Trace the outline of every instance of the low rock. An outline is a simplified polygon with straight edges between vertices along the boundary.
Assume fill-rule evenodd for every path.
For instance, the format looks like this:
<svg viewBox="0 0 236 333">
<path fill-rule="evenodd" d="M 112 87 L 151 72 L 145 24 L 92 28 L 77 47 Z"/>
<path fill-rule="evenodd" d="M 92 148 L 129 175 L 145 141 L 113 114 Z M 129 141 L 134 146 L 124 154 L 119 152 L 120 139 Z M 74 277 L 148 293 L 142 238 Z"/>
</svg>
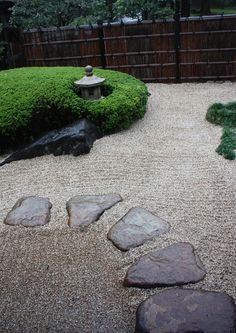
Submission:
<svg viewBox="0 0 236 333">
<path fill-rule="evenodd" d="M 50 209 L 53 207 L 48 198 L 44 198 L 35 196 L 30 196 L 28 197 L 24 197 L 18 200 L 11 210 L 8 214 L 3 223 L 13 226 L 20 225 L 27 227 L 43 226 L 49 222 L 50 218 Z"/>
<path fill-rule="evenodd" d="M 30 159 L 32 158 L 50 154 L 54 154 L 54 156 L 69 154 L 76 156 L 89 153 L 94 141 L 102 136 L 100 132 L 93 123 L 88 120 L 84 118 L 64 128 L 56 130 L 51 131 L 44 135 L 40 138 L 31 144 L 18 151 L 17 151 L 12 154 L 2 162 L 1 161 L 0 166 L 15 161 L 25 159 Z"/>
<path fill-rule="evenodd" d="M 126 251 L 137 246 L 144 244 L 145 242 L 163 234 L 169 231 L 170 227 L 169 223 L 157 217 L 143 208 L 136 207 L 129 210 L 129 212 L 111 228 L 108 234 L 108 239 L 112 241 L 115 246 L 121 250 Z"/>
<path fill-rule="evenodd" d="M 170 289 L 150 297 L 139 305 L 136 315 L 136 326 L 135 333 L 194 333 L 234 333 L 236 329 L 236 308 L 233 298 L 224 293 L 212 292 L 178 288 L 176 289 Z"/>
<path fill-rule="evenodd" d="M 188 243 L 177 243 L 160 250 L 151 252 L 143 256 L 133 265 L 129 268 L 124 281 L 124 286 L 129 286 L 145 288 L 163 286 L 183 285 L 189 283 L 195 283 L 203 279 L 206 274 L 204 267 L 195 251 L 193 246 Z"/>
<path fill-rule="evenodd" d="M 88 195 L 76 196 L 70 199 L 67 203 L 67 210 L 69 215 L 69 219 L 68 223 L 70 227 L 78 228 L 82 230 L 90 224 L 98 220 L 105 210 L 110 208 L 122 200 L 121 196 L 117 194 L 109 194 L 107 195 Z"/>
</svg>

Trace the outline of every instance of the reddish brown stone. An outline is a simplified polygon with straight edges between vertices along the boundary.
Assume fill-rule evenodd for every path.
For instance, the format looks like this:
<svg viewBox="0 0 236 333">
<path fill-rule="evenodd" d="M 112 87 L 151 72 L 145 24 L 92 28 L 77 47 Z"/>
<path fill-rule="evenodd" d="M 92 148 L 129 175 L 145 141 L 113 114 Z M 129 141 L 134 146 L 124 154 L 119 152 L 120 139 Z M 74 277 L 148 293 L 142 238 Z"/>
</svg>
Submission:
<svg viewBox="0 0 236 333">
<path fill-rule="evenodd" d="M 206 274 L 204 267 L 191 244 L 187 243 L 177 243 L 160 250 L 151 252 L 143 256 L 133 265 L 129 268 L 124 281 L 125 286 L 129 286 L 145 288 L 163 286 L 183 285 L 189 283 L 195 283 L 203 279 Z"/>
</svg>

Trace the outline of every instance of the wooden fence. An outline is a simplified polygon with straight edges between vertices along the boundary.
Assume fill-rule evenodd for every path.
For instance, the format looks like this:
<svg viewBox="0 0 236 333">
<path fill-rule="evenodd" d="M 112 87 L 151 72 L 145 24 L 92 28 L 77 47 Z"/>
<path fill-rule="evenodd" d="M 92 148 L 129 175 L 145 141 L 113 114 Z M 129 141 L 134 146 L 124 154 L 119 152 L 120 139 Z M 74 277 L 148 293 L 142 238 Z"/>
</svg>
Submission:
<svg viewBox="0 0 236 333">
<path fill-rule="evenodd" d="M 89 64 L 95 67 L 117 70 L 128 73 L 147 82 L 176 82 L 235 79 L 236 75 L 236 15 L 225 15 L 189 18 L 181 18 L 176 14 L 174 19 L 165 21 L 126 23 L 105 25 L 101 23 L 92 26 L 68 27 L 44 29 L 44 28 L 20 32 L 19 42 L 23 40 L 23 46 L 26 66 L 85 66 Z M 22 61 L 18 64 L 16 60 L 13 67 L 22 66 Z M 10 48 L 13 50 L 11 56 L 15 56 L 13 42 Z"/>
</svg>

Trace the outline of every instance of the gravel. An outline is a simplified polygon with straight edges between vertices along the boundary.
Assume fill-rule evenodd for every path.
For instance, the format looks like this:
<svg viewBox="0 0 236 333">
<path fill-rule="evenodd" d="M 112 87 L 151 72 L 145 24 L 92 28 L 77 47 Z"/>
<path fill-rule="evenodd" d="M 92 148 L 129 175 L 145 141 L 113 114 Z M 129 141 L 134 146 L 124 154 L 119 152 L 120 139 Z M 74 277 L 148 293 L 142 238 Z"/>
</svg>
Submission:
<svg viewBox="0 0 236 333">
<path fill-rule="evenodd" d="M 128 268 L 139 256 L 174 243 L 181 241 L 193 244 L 207 271 L 207 276 L 203 281 L 189 287 L 197 289 L 224 291 L 236 298 L 236 269 L 235 262 L 236 240 L 236 162 L 225 160 L 214 151 L 220 141 L 222 129 L 205 121 L 205 116 L 208 106 L 215 102 L 229 102 L 235 100 L 236 83 L 225 82 L 221 84 L 217 83 L 171 85 L 153 84 L 147 85 L 151 94 L 147 113 L 144 118 L 133 125 L 129 130 L 105 137 L 95 142 L 90 154 L 78 157 L 68 156 L 53 157 L 48 156 L 11 163 L 0 168 L 1 193 L 0 198 L 0 240 L 1 245 L 0 286 L 0 332 L 33 332 L 130 333 L 134 331 L 136 309 L 139 303 L 162 288 L 144 290 L 122 287 L 123 279 Z M 115 248 L 106 237 L 109 230 L 129 209 L 137 206 L 141 206 L 172 224 L 170 232 L 142 246 L 124 253 Z M 124 200 L 103 214 L 99 221 L 90 226 L 87 232 L 70 229 L 67 224 L 66 201 L 76 195 L 108 194 L 109 193 L 120 193 Z M 19 197 L 31 195 L 49 197 L 53 204 L 51 221 L 48 226 L 33 228 L 15 227 L 4 225 L 3 220 Z"/>
</svg>

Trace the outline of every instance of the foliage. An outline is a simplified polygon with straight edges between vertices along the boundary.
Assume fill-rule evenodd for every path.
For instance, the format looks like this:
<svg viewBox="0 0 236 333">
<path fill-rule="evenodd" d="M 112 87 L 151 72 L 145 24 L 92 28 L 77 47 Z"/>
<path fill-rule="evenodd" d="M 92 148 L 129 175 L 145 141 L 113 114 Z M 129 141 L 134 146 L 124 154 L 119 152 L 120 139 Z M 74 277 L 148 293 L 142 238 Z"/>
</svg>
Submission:
<svg viewBox="0 0 236 333">
<path fill-rule="evenodd" d="M 225 14 L 236 14 L 236 8 L 212 8 L 212 13 L 213 15 L 222 14 L 222 13 Z"/>
<path fill-rule="evenodd" d="M 23 68 L 4 71 L 0 72 L 0 140 L 7 145 L 12 145 L 26 142 L 35 138 L 42 133 L 48 130 L 62 127 L 84 116 L 93 121 L 100 129 L 104 134 L 128 128 L 134 120 L 143 116 L 146 110 L 147 96 L 147 89 L 144 83 L 127 74 L 106 70 L 95 70 L 95 74 L 106 79 L 104 87 L 106 92 L 112 92 L 108 96 L 98 101 L 86 101 L 79 97 L 75 92 L 73 82 L 84 75 L 84 69 L 76 67 L 45 67 L 35 68 Z"/>
<path fill-rule="evenodd" d="M 226 128 L 223 129 L 223 134 L 221 138 L 221 142 L 216 151 L 225 158 L 228 159 L 232 160 L 236 158 L 236 130 L 231 128 L 226 127 Z"/>
<path fill-rule="evenodd" d="M 215 124 L 224 126 L 223 133 L 221 139 L 221 143 L 216 151 L 221 155 L 228 159 L 235 159 L 236 157 L 235 151 L 236 147 L 236 102 L 232 102 L 227 104 L 217 103 L 213 104 L 207 111 L 206 119 L 210 122 Z"/>
<path fill-rule="evenodd" d="M 87 1 L 83 0 L 52 0 L 48 1 L 44 0 L 19 0 L 12 9 L 11 23 L 16 26 L 20 26 L 26 28 L 33 28 L 41 26 L 63 26 L 69 23 L 76 13 L 79 15 L 86 15 L 86 9 L 90 0 Z"/>
<path fill-rule="evenodd" d="M 207 113 L 206 118 L 209 122 L 214 123 L 220 125 L 231 127 L 236 127 L 236 102 L 232 102 L 232 103 L 225 104 L 217 103 L 213 104 L 208 110 Z"/>
<path fill-rule="evenodd" d="M 127 15 L 133 18 L 141 18 L 145 19 L 164 18 L 168 17 L 173 14 L 170 4 L 173 3 L 173 0 L 64 0 L 18 0 L 12 10 L 11 23 L 15 26 L 20 26 L 24 28 L 33 28 L 41 26 L 62 26 L 72 24 L 96 23 L 97 20 L 112 21 L 116 20 L 120 17 Z"/>
<path fill-rule="evenodd" d="M 148 0 L 150 1 L 144 0 L 117 0 L 116 4 L 119 12 L 121 16 L 126 15 L 135 18 L 149 19 L 164 18 L 168 17 L 174 14 L 170 6 L 173 1 L 163 0 Z"/>
</svg>

